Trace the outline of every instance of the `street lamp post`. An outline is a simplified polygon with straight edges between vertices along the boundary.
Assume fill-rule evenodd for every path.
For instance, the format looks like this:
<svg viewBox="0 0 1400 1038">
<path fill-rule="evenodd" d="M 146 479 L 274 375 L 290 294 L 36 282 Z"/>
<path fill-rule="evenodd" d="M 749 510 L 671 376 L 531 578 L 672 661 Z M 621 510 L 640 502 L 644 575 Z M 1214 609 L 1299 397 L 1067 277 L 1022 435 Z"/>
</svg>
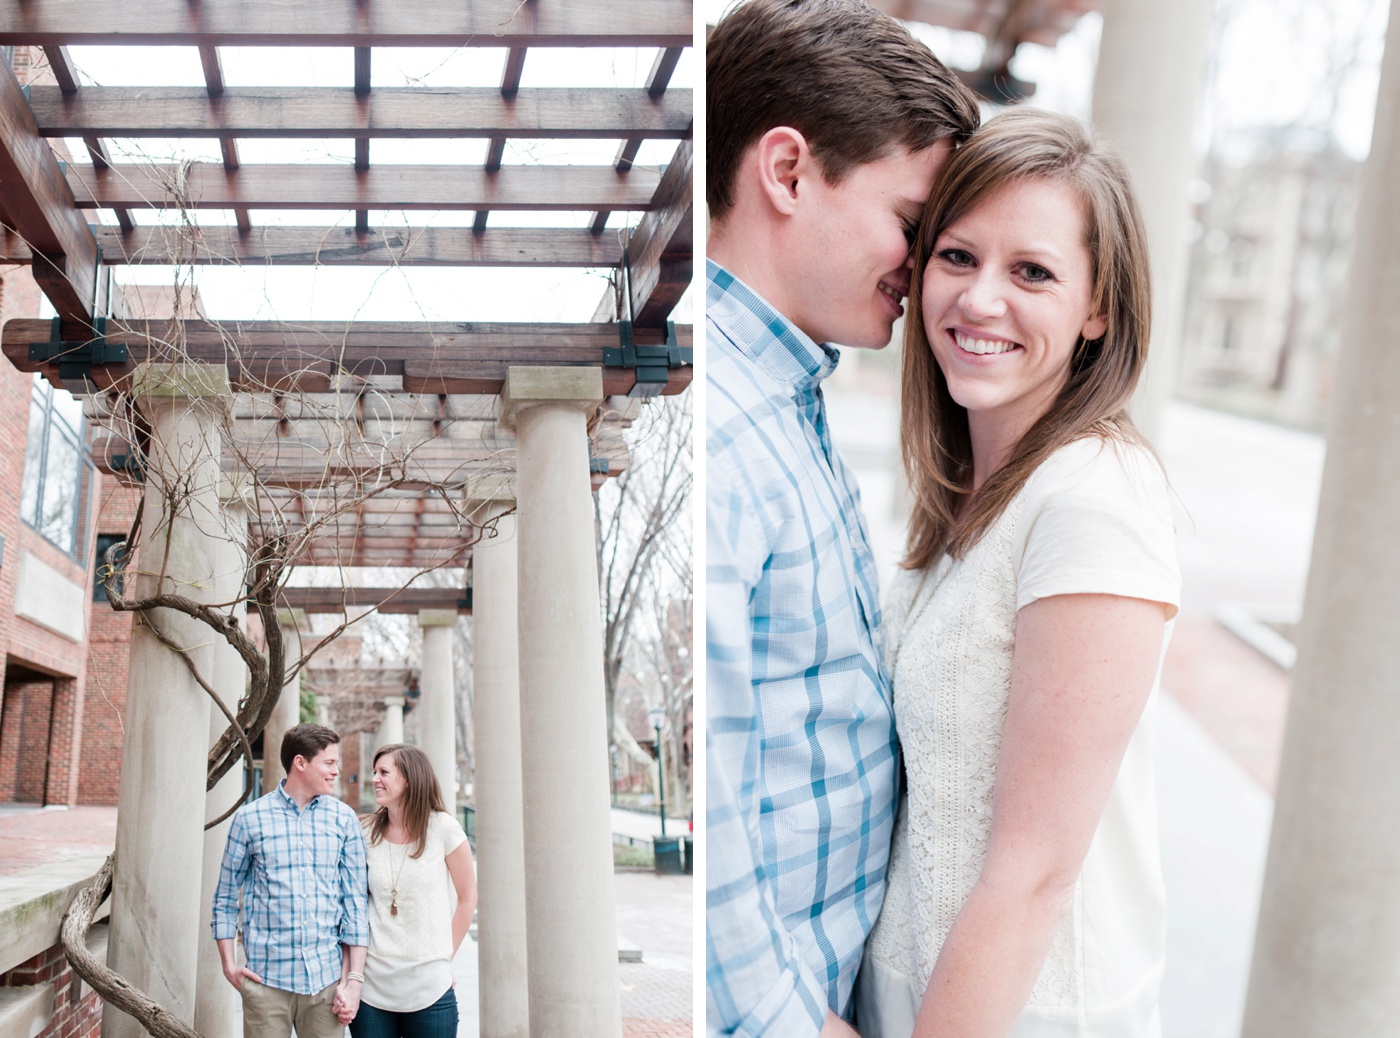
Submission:
<svg viewBox="0 0 1400 1038">
<path fill-rule="evenodd" d="M 665 783 L 664 768 L 664 758 L 661 737 L 661 728 L 666 719 L 665 711 L 659 707 L 653 707 L 648 712 L 648 717 L 655 732 L 656 738 L 658 773 L 658 786 L 660 813 L 661 836 L 666 837 L 665 822 L 666 822 L 664 788 Z"/>
</svg>

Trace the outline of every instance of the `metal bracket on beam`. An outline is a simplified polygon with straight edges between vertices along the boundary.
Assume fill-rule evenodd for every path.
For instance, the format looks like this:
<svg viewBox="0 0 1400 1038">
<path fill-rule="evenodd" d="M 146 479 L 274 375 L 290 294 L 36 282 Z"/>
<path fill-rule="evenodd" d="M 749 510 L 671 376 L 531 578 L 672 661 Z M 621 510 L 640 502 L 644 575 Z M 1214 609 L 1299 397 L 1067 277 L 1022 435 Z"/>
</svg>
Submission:
<svg viewBox="0 0 1400 1038">
<path fill-rule="evenodd" d="M 460 611 L 461 609 L 470 610 L 473 608 L 473 589 L 470 585 L 463 589 L 462 595 L 457 602 L 457 607 Z"/>
<path fill-rule="evenodd" d="M 58 377 L 67 389 L 75 394 L 96 392 L 97 388 L 92 378 L 93 365 L 122 364 L 128 360 L 128 349 L 126 343 L 111 343 L 106 340 L 107 317 L 99 316 L 94 319 L 94 336 L 86 341 L 67 341 L 62 338 L 60 317 L 53 317 L 50 341 L 30 344 L 28 358 L 30 362 L 48 363 L 57 361 Z"/>
<path fill-rule="evenodd" d="M 630 397 L 653 397 L 661 394 L 669 379 L 669 371 L 693 363 L 693 347 L 680 347 L 674 321 L 666 321 L 666 341 L 659 345 L 635 345 L 633 337 L 633 325 L 631 320 L 625 319 L 618 322 L 619 347 L 604 349 L 604 362 L 606 366 L 630 368 L 636 370 L 636 383 L 629 393 Z"/>
</svg>

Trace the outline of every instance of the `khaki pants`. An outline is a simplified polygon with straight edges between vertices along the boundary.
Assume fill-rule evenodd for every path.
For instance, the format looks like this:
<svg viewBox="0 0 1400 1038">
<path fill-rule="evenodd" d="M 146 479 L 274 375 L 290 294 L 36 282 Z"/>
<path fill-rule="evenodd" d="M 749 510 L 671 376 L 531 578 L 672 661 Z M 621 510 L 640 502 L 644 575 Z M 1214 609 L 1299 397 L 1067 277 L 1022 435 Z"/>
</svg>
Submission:
<svg viewBox="0 0 1400 1038">
<path fill-rule="evenodd" d="M 244 1021 L 244 1038 L 289 1038 L 295 1025 L 297 1038 L 342 1038 L 344 1029 L 332 1009 L 336 985 L 332 984 L 320 992 L 308 995 L 299 994 L 261 984 L 245 977 L 241 987 Z"/>
</svg>

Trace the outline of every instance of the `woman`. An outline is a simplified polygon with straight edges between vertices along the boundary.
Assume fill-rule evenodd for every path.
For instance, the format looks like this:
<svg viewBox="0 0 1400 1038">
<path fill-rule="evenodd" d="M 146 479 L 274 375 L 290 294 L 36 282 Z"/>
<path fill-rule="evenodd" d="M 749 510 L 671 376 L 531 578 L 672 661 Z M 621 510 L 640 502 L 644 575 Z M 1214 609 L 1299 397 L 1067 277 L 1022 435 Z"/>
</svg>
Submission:
<svg viewBox="0 0 1400 1038">
<path fill-rule="evenodd" d="M 342 1020 L 349 1020 L 353 1038 L 450 1038 L 457 1033 L 458 1011 L 450 963 L 467 932 L 476 906 L 476 882 L 470 846 L 460 825 L 446 810 L 432 764 L 420 749 L 402 744 L 387 744 L 378 750 L 373 761 L 373 789 L 378 810 L 363 818 L 368 855 L 370 936 L 359 1009 L 349 1003 L 340 1008 Z M 456 905 L 452 907 L 450 891 L 455 891 Z"/>
<path fill-rule="evenodd" d="M 1145 707 L 1151 702 L 1179 593 L 1170 498 L 1164 474 L 1125 412 L 1144 365 L 1150 323 L 1148 259 L 1142 222 L 1122 164 L 1072 119 L 1019 109 L 991 120 L 949 160 L 935 185 L 915 244 L 910 323 L 904 354 L 903 452 L 916 500 L 905 566 L 890 593 L 888 655 L 908 793 L 896 826 L 886 899 L 862 966 L 857 1025 L 866 1038 L 922 1036 L 1143 1038 L 1159 1034 L 1157 997 L 1163 959 L 1164 905 Z"/>
</svg>

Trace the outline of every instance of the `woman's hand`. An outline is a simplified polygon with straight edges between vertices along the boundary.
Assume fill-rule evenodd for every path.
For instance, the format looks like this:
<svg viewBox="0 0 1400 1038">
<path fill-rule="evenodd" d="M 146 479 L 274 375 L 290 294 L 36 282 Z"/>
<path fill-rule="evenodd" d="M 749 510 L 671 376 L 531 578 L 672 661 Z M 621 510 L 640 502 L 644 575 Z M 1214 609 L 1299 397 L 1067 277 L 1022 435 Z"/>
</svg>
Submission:
<svg viewBox="0 0 1400 1038">
<path fill-rule="evenodd" d="M 357 979 L 347 979 L 341 980 L 337 986 L 332 1006 L 339 1022 L 343 1025 L 348 1025 L 356 1016 L 359 1008 L 362 988 L 362 982 Z"/>
<path fill-rule="evenodd" d="M 1154 682 L 1164 636 L 1165 612 L 1161 603 L 1113 595 L 1052 596 L 1029 604 L 1018 612 L 1009 698 L 997 765 L 992 820 L 986 860 L 979 878 L 945 940 L 920 1007 L 914 1036 L 957 1035 L 961 1038 L 1001 1038 L 1011 1032 L 1048 954 Z"/>
</svg>

